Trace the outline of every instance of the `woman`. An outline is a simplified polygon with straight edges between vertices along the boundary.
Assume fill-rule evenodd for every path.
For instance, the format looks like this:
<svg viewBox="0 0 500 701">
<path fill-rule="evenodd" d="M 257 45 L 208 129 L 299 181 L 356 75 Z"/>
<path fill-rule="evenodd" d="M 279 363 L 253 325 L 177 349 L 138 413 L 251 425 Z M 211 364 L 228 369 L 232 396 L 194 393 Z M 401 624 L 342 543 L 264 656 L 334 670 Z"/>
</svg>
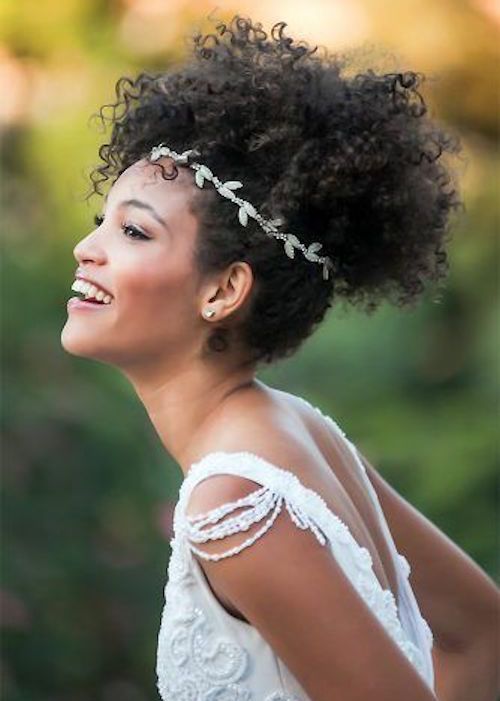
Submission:
<svg viewBox="0 0 500 701">
<path fill-rule="evenodd" d="M 428 119 L 415 73 L 340 75 L 346 58 L 323 56 L 285 36 L 280 22 L 267 35 L 259 25 L 237 15 L 228 25 L 219 22 L 216 34 L 194 37 L 193 59 L 165 74 L 118 80 L 111 141 L 99 150 L 104 163 L 92 175 L 93 188 L 115 175 L 95 229 L 76 245 L 77 279 L 72 287 L 89 301 L 72 298 L 61 340 L 66 351 L 115 365 L 130 380 L 166 448 L 185 475 L 176 508 L 157 658 L 158 691 L 165 701 L 233 699 L 239 701 L 430 701 L 493 701 L 497 689 L 494 674 L 495 616 L 499 601 L 496 587 L 471 559 L 388 485 L 332 419 L 300 397 L 267 386 L 256 378 L 256 367 L 291 355 L 312 333 L 334 301 L 346 300 L 371 312 L 385 298 L 402 306 L 414 304 L 427 282 L 443 279 L 447 268 L 444 242 L 449 213 L 460 203 L 439 156 L 458 153 L 461 145 Z"/>
</svg>

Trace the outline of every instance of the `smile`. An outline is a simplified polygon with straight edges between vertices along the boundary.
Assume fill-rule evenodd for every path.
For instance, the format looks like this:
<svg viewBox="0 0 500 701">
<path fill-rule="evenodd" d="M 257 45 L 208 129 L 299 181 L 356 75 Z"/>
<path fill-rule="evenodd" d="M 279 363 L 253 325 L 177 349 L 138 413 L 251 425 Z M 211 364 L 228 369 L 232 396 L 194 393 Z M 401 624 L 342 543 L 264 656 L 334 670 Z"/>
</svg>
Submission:
<svg viewBox="0 0 500 701">
<path fill-rule="evenodd" d="M 72 290 L 83 294 L 85 301 L 97 304 L 102 304 L 106 305 L 111 304 L 113 298 L 111 295 L 99 288 L 97 286 L 82 279 L 76 279 L 71 287 Z"/>
</svg>

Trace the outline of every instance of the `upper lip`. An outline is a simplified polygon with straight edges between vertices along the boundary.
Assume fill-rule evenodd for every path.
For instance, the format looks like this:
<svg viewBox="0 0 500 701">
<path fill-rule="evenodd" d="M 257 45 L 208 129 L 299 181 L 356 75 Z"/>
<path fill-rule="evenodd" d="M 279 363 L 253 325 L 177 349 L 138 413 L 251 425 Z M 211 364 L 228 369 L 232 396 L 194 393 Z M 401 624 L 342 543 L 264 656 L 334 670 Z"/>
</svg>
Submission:
<svg viewBox="0 0 500 701">
<path fill-rule="evenodd" d="M 106 293 L 113 297 L 113 295 L 102 285 L 98 282 L 90 278 L 79 273 L 75 273 L 75 279 L 80 279 L 90 283 L 94 285 Z"/>
</svg>

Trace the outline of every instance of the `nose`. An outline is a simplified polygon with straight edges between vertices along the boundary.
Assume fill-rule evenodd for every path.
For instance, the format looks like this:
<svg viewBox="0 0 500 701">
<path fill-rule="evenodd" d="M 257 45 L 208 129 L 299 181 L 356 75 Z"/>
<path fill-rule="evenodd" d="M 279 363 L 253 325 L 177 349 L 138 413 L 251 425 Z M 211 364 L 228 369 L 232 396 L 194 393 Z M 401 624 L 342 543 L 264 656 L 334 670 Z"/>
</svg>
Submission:
<svg viewBox="0 0 500 701">
<path fill-rule="evenodd" d="M 95 230 L 83 238 L 76 244 L 73 250 L 73 254 L 76 260 L 80 264 L 90 261 L 96 263 L 103 263 L 105 259 L 105 253 L 96 236 L 94 236 Z"/>
</svg>

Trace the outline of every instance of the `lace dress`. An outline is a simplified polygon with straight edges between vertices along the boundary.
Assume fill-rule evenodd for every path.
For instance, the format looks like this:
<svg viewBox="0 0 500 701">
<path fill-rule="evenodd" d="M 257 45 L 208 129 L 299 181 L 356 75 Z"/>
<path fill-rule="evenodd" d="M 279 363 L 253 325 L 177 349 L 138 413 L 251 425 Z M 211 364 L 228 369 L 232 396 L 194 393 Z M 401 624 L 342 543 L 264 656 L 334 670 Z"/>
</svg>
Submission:
<svg viewBox="0 0 500 701">
<path fill-rule="evenodd" d="M 390 589 L 383 589 L 374 572 L 369 551 L 357 543 L 347 526 L 333 513 L 319 494 L 307 487 L 292 473 L 250 452 L 212 452 L 192 465 L 181 486 L 174 514 L 174 530 L 158 640 L 156 670 L 158 690 L 162 701 L 312 701 L 295 677 L 253 626 L 231 615 L 215 597 L 193 552 L 205 558 L 216 559 L 233 555 L 251 544 L 269 529 L 282 507 L 286 508 L 298 528 L 311 530 L 322 545 L 328 547 L 354 586 L 404 654 L 434 692 L 434 672 L 431 652 L 433 641 L 431 629 L 421 614 L 409 581 L 410 565 L 404 556 L 397 551 L 377 496 L 355 447 L 335 421 L 299 396 L 302 401 L 321 415 L 348 446 L 353 466 L 361 475 L 379 516 L 380 522 L 395 563 L 398 583 L 398 605 Z M 218 507 L 203 515 L 187 516 L 185 510 L 191 491 L 198 482 L 209 476 L 223 473 L 249 478 L 261 486 L 242 499 Z M 264 523 L 252 536 L 234 548 L 224 550 L 223 544 L 229 521 L 232 533 L 249 529 L 249 524 Z M 198 549 L 194 543 L 220 539 L 222 549 L 216 554 L 208 554 Z M 236 509 L 240 510 L 236 517 L 225 518 Z"/>
</svg>

